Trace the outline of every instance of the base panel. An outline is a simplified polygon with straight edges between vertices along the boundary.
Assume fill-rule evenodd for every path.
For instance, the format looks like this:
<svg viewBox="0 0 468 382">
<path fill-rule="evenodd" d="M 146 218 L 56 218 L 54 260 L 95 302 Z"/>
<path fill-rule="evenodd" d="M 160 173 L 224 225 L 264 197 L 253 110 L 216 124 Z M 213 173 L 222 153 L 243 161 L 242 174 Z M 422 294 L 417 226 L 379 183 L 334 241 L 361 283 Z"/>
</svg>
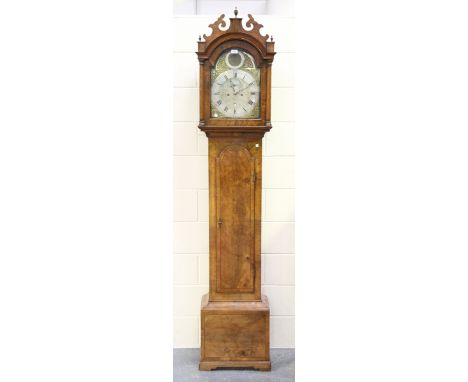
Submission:
<svg viewBox="0 0 468 382">
<path fill-rule="evenodd" d="M 202 298 L 201 319 L 201 349 L 200 370 L 212 370 L 218 368 L 254 368 L 260 370 L 271 370 L 269 343 L 269 323 L 270 311 L 267 297 L 262 295 L 262 301 L 208 301 L 208 294 Z"/>
</svg>

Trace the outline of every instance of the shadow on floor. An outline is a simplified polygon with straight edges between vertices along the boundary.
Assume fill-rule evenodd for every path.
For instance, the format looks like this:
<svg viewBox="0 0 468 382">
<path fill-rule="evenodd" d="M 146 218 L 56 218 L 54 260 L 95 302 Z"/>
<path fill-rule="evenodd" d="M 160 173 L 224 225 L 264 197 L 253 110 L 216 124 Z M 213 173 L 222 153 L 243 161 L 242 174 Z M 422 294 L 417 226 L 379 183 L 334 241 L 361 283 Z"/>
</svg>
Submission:
<svg viewBox="0 0 468 382">
<path fill-rule="evenodd" d="M 211 371 L 198 371 L 199 353 L 199 349 L 173 349 L 173 382 L 294 382 L 294 362 L 295 354 L 294 349 L 271 349 L 271 355 L 272 370 L 268 372 L 257 371 L 250 369 L 218 369 Z"/>
</svg>

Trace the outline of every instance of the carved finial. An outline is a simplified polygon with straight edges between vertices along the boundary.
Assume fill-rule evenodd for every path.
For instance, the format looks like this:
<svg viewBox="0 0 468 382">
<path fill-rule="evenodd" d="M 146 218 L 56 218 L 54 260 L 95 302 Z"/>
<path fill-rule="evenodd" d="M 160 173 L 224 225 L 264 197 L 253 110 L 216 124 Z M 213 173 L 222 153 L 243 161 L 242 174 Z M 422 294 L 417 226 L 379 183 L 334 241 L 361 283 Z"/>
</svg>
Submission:
<svg viewBox="0 0 468 382">
<path fill-rule="evenodd" d="M 237 19 L 238 12 L 237 7 L 235 7 L 234 14 Z"/>
<path fill-rule="evenodd" d="M 270 41 L 273 42 L 273 36 L 271 36 Z"/>
<path fill-rule="evenodd" d="M 199 35 L 198 40 L 200 43 L 201 41 L 201 35 Z"/>
</svg>

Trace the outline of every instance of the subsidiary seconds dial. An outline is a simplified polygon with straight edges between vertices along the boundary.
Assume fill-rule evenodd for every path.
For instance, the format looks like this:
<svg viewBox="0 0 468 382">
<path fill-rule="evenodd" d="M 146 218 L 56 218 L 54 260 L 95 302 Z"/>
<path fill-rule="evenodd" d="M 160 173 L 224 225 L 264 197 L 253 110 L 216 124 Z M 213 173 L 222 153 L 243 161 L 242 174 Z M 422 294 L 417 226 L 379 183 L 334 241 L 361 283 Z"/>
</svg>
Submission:
<svg viewBox="0 0 468 382">
<path fill-rule="evenodd" d="M 246 71 L 238 69 L 230 69 L 219 74 L 213 82 L 211 90 L 211 99 L 212 103 L 217 110 L 219 114 L 214 116 L 233 118 L 244 118 L 250 114 L 259 101 L 259 87 L 253 76 Z"/>
</svg>

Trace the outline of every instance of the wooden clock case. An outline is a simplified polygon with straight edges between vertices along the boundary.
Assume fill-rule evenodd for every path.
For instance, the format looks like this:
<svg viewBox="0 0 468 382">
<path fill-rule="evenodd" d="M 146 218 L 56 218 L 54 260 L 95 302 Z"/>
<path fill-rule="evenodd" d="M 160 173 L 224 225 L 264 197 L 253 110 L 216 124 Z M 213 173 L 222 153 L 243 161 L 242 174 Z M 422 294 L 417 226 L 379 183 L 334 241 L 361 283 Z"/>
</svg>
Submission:
<svg viewBox="0 0 468 382">
<path fill-rule="evenodd" d="M 268 41 L 269 35 L 262 36 L 259 31 L 262 26 L 249 15 L 244 27 L 235 10 L 235 17 L 231 19 L 228 27 L 223 14 L 210 26 L 212 35 L 199 37 L 197 54 L 200 65 L 200 117 L 199 128 L 208 136 L 209 146 L 209 293 L 203 297 L 201 307 L 201 349 L 200 370 L 209 370 L 221 367 L 251 367 L 261 370 L 270 370 L 269 332 L 270 310 L 268 300 L 261 292 L 261 206 L 262 184 L 262 138 L 271 128 L 270 116 L 271 104 L 271 66 L 275 52 L 273 38 Z M 251 55 L 260 71 L 260 116 L 254 119 L 211 118 L 211 71 L 219 56 L 229 49 L 243 49 Z"/>
</svg>

